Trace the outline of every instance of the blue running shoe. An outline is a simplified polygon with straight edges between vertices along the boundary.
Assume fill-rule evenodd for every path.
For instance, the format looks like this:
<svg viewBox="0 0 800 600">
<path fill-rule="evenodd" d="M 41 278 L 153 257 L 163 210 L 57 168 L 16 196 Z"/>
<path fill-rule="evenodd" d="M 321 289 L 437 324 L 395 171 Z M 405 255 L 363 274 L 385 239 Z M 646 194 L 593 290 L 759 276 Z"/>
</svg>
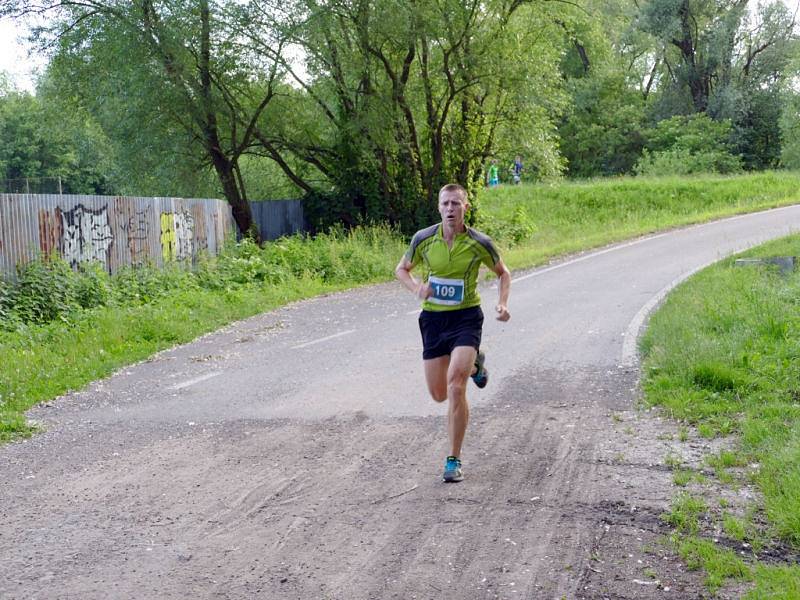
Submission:
<svg viewBox="0 0 800 600">
<path fill-rule="evenodd" d="M 464 479 L 461 467 L 461 462 L 456 456 L 447 456 L 446 463 L 443 475 L 443 482 L 459 482 Z"/>
<path fill-rule="evenodd" d="M 485 388 L 488 382 L 488 371 L 485 366 L 485 353 L 478 351 L 475 362 L 476 372 L 471 377 L 478 388 Z"/>
</svg>

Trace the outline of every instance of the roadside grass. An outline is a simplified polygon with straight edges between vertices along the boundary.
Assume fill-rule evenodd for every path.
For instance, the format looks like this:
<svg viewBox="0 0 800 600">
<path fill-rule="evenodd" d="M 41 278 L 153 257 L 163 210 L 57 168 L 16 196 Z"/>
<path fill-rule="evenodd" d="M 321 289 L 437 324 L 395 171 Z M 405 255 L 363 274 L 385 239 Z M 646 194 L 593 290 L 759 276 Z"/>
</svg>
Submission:
<svg viewBox="0 0 800 600">
<path fill-rule="evenodd" d="M 501 186 L 484 190 L 478 197 L 478 226 L 488 234 L 507 243 L 503 258 L 510 267 L 517 268 L 539 264 L 554 256 L 572 253 L 649 233 L 737 214 L 795 203 L 798 199 L 799 172 L 772 171 L 738 176 L 704 175 L 686 177 L 608 178 L 576 182 L 515 186 Z"/>
<path fill-rule="evenodd" d="M 745 598 L 800 598 L 800 567 L 796 564 L 777 565 L 760 563 L 758 555 L 765 545 L 778 541 L 794 553 L 800 552 L 800 269 L 785 275 L 772 266 L 734 266 L 734 256 L 698 273 L 675 290 L 652 317 L 640 344 L 644 359 L 642 368 L 645 402 L 662 407 L 673 418 L 708 438 L 733 436 L 733 446 L 706 458 L 707 465 L 714 471 L 717 483 L 734 489 L 745 484 L 755 485 L 761 495 L 743 518 L 724 510 L 690 504 L 685 491 L 678 493 L 665 520 L 675 526 L 674 543 L 689 565 L 703 568 L 708 574 L 708 587 L 715 591 L 727 577 L 755 582 Z M 748 257 L 800 256 L 800 236 L 792 236 L 757 247 L 739 256 Z M 751 548 L 751 556 L 744 563 L 723 546 L 705 538 L 701 521 L 713 523 L 734 546 Z M 681 473 L 674 473 L 675 484 L 686 486 L 689 480 Z"/>
<path fill-rule="evenodd" d="M 77 275 L 57 261 L 32 263 L 25 271 L 23 288 L 0 280 L 0 441 L 32 433 L 23 412 L 38 402 L 52 399 L 163 349 L 186 342 L 234 320 L 245 318 L 296 300 L 359 285 L 387 281 L 409 240 L 387 226 L 360 227 L 352 232 L 336 230 L 313 239 L 295 236 L 268 243 L 261 249 L 246 243 L 229 247 L 219 257 L 202 260 L 192 271 L 176 268 L 161 271 L 150 268 L 131 269 L 111 278 L 94 266 Z M 620 178 L 573 183 L 504 186 L 479 193 L 477 226 L 494 237 L 511 269 L 536 266 L 553 257 L 676 226 L 800 201 L 800 173 L 783 171 L 725 177 L 705 176 L 686 178 Z"/>
<path fill-rule="evenodd" d="M 24 412 L 34 404 L 82 387 L 91 381 L 104 377 L 121 367 L 143 360 L 162 349 L 191 340 L 202 334 L 232 322 L 310 295 L 337 290 L 337 286 L 309 279 L 279 290 L 265 286 L 220 293 L 203 290 L 182 291 L 156 303 L 139 306 L 96 309 L 76 316 L 69 325 L 59 322 L 27 327 L 12 333 L 0 333 L 3 360 L 0 366 L 0 440 L 8 440 L 20 434 L 29 435 L 34 429 L 24 417 Z"/>
<path fill-rule="evenodd" d="M 750 581 L 754 578 L 751 568 L 733 551 L 726 549 L 722 549 L 712 541 L 694 536 L 687 536 L 679 539 L 676 544 L 678 553 L 685 562 L 688 568 L 693 570 L 702 568 L 706 573 L 705 584 L 711 592 L 715 592 L 729 579 Z"/>
<path fill-rule="evenodd" d="M 36 428 L 27 422 L 24 412 L 35 404 L 76 389 L 164 349 L 188 341 L 224 325 L 298 300 L 386 279 L 404 248 L 404 241 L 386 226 L 333 232 L 310 241 L 297 237 L 280 240 L 261 249 L 248 241 L 225 249 L 219 257 L 205 258 L 194 270 L 141 268 L 113 277 L 91 268 L 88 273 L 74 273 L 60 261 L 36 261 L 22 271 L 16 289 L 6 286 L 6 304 L 0 299 L 0 442 L 31 434 Z"/>
<path fill-rule="evenodd" d="M 795 600 L 800 597 L 800 578 L 797 577 L 797 566 L 769 566 L 758 565 L 755 570 L 755 587 L 746 595 L 746 600 Z"/>
</svg>

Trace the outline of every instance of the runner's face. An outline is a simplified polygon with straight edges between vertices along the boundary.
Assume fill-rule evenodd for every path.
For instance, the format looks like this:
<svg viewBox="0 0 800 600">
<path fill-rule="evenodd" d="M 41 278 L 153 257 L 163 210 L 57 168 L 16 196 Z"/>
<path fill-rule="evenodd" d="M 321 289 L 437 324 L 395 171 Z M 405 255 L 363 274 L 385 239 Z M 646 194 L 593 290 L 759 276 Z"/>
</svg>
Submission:
<svg viewBox="0 0 800 600">
<path fill-rule="evenodd" d="M 439 200 L 439 211 L 443 222 L 450 227 L 459 227 L 464 224 L 465 214 L 468 207 L 468 203 L 459 192 L 453 191 L 440 193 Z"/>
</svg>

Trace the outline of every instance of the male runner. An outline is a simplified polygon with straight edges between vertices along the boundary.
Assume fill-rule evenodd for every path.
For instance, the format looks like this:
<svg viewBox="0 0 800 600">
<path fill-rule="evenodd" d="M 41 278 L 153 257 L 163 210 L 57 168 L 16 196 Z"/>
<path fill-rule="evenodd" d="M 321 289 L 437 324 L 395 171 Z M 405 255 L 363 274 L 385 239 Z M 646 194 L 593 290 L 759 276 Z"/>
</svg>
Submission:
<svg viewBox="0 0 800 600">
<path fill-rule="evenodd" d="M 460 457 L 462 444 L 469 419 L 469 408 L 466 397 L 467 380 L 470 376 L 479 388 L 484 388 L 488 380 L 484 353 L 479 351 L 483 319 L 477 287 L 478 272 L 481 264 L 487 265 L 500 277 L 499 300 L 496 309 L 498 321 L 508 321 L 510 317 L 507 305 L 510 290 L 511 276 L 489 237 L 465 225 L 464 219 L 469 206 L 466 190 L 458 184 L 447 184 L 440 190 L 438 204 L 442 222 L 417 232 L 413 237 L 409 248 L 394 270 L 397 278 L 423 301 L 419 322 L 423 343 L 423 358 L 426 381 L 432 398 L 439 403 L 448 400 L 448 432 L 450 447 L 443 476 L 444 482 L 457 482 L 463 479 Z M 419 264 L 423 264 L 423 280 L 418 282 L 410 273 Z"/>
</svg>

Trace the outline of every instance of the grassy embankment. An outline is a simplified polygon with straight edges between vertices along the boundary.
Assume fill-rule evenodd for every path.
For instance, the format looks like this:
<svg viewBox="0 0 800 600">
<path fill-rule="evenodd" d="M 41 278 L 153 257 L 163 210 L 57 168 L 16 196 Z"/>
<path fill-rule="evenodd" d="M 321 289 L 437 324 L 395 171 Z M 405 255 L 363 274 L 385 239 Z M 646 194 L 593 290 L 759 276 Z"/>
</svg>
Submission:
<svg viewBox="0 0 800 600">
<path fill-rule="evenodd" d="M 498 236 L 510 240 L 529 223 L 536 225 L 533 237 L 507 249 L 503 257 L 513 269 L 539 264 L 556 255 L 563 255 L 652 232 L 710 220 L 735 214 L 800 202 L 800 189 L 795 187 L 800 179 L 800 173 L 770 172 L 751 175 L 724 177 L 713 176 L 691 177 L 598 179 L 579 183 L 527 186 L 522 189 L 507 187 L 485 192 L 480 199 L 480 207 L 488 216 L 487 233 L 499 228 L 504 235 Z"/>
<path fill-rule="evenodd" d="M 680 489 L 666 518 L 676 529 L 671 541 L 690 567 L 705 569 L 709 588 L 714 591 L 727 581 L 749 582 L 745 598 L 800 599 L 800 567 L 795 563 L 800 549 L 800 270 L 784 276 L 774 267 L 734 267 L 732 257 L 699 273 L 673 292 L 652 319 L 642 341 L 645 401 L 662 406 L 672 417 L 693 428 L 695 434 L 706 438 L 727 437 L 726 449 L 707 457 L 705 468 L 693 470 L 671 456 L 674 482 Z M 743 253 L 747 257 L 800 256 L 800 236 L 792 236 Z M 747 496 L 735 493 L 747 485 L 758 489 L 757 500 L 742 501 Z M 680 441 L 687 441 L 689 429 L 682 429 Z"/>
<path fill-rule="evenodd" d="M 384 227 L 322 237 L 312 241 L 295 238 L 271 243 L 261 250 L 247 246 L 231 249 L 218 259 L 209 260 L 194 274 L 178 270 L 158 273 L 145 269 L 110 279 L 97 272 L 75 279 L 67 275 L 50 272 L 41 265 L 29 273 L 25 290 L 0 287 L 0 440 L 30 433 L 23 411 L 38 402 L 50 399 L 173 345 L 185 342 L 228 323 L 303 298 L 352 286 L 387 280 L 408 241 Z M 737 213 L 800 202 L 800 174 L 783 172 L 727 177 L 598 180 L 589 182 L 507 187 L 484 191 L 480 198 L 480 227 L 495 237 L 512 269 L 540 264 L 548 258 L 663 229 Z"/>
</svg>

